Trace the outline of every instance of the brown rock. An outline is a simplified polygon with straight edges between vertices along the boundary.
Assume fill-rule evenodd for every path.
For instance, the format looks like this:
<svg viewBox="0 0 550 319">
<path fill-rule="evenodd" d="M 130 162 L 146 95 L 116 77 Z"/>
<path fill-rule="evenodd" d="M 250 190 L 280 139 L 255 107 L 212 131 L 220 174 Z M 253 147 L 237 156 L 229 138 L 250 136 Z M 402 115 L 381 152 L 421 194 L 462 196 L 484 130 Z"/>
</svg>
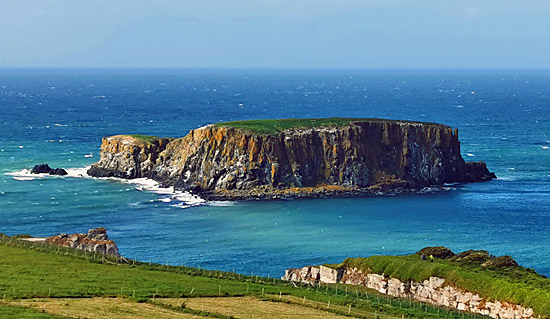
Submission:
<svg viewBox="0 0 550 319">
<path fill-rule="evenodd" d="M 74 248 L 96 253 L 117 256 L 119 256 L 118 248 L 115 242 L 108 239 L 105 228 L 98 228 L 94 229 L 90 229 L 87 234 L 62 234 L 46 238 L 44 242 L 51 244 L 65 247 Z"/>
</svg>

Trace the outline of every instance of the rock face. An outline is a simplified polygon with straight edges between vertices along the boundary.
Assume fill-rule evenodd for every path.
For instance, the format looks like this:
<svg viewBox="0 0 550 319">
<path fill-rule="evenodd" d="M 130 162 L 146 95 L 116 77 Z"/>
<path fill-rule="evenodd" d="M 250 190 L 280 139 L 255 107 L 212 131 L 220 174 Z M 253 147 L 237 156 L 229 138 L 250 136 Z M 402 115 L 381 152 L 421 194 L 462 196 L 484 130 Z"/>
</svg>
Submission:
<svg viewBox="0 0 550 319">
<path fill-rule="evenodd" d="M 44 173 L 52 175 L 58 175 L 63 176 L 68 174 L 65 170 L 61 168 L 57 168 L 53 169 L 47 164 L 38 164 L 40 165 L 35 165 L 31 171 L 31 173 L 36 174 L 40 174 Z"/>
<path fill-rule="evenodd" d="M 118 251 L 118 247 L 114 241 L 108 239 L 105 228 L 97 228 L 95 229 L 90 229 L 87 234 L 62 234 L 46 238 L 45 242 L 50 244 L 73 248 L 74 248 L 96 253 L 116 256 L 120 256 Z"/>
<path fill-rule="evenodd" d="M 495 318 L 508 319 L 515 319 L 536 318 L 531 308 L 526 308 L 519 305 L 504 302 L 487 300 L 476 294 L 462 290 L 445 284 L 445 278 L 433 277 L 420 283 L 411 281 L 403 282 L 395 278 L 389 278 L 382 275 L 371 273 L 365 273 L 356 268 L 346 269 L 333 269 L 323 266 L 310 266 L 301 268 L 286 270 L 285 275 L 280 279 L 314 284 L 319 283 L 340 283 L 364 286 L 376 290 L 381 293 L 400 298 L 411 298 L 419 301 L 452 308 L 463 311 L 467 311 Z"/>
<path fill-rule="evenodd" d="M 185 137 L 171 140 L 158 138 L 145 142 L 134 137 L 121 135 L 104 138 L 102 142 L 100 160 L 89 169 L 88 174 L 98 177 L 115 177 L 130 178 L 147 177 L 157 180 L 164 186 L 173 186 L 180 190 L 194 191 L 207 198 L 224 199 L 238 199 L 336 195 L 407 190 L 453 182 L 475 182 L 495 178 L 494 174 L 490 173 L 483 162 L 467 163 L 461 157 L 457 130 L 439 124 L 382 120 L 362 120 L 338 127 L 323 127 L 285 130 L 275 134 L 257 134 L 247 130 L 220 125 L 209 125 L 193 130 Z"/>
</svg>

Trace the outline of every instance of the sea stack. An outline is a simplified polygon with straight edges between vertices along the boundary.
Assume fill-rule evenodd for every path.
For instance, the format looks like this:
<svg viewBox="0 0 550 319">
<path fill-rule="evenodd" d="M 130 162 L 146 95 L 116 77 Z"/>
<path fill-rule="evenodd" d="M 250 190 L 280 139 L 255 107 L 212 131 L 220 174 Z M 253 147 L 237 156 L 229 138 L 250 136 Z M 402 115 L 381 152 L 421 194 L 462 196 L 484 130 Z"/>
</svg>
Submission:
<svg viewBox="0 0 550 319">
<path fill-rule="evenodd" d="M 89 168 L 88 174 L 96 177 L 151 178 L 159 182 L 163 186 L 196 193 L 207 199 L 263 199 L 287 197 L 309 197 L 342 196 L 361 194 L 375 194 L 416 190 L 428 186 L 440 186 L 446 183 L 487 181 L 496 177 L 489 171 L 484 162 L 465 162 L 461 156 L 457 130 L 441 124 L 394 120 L 330 118 L 323 119 L 259 120 L 219 123 L 192 130 L 185 137 L 175 139 L 136 135 L 120 135 L 103 138 L 100 160 Z"/>
</svg>

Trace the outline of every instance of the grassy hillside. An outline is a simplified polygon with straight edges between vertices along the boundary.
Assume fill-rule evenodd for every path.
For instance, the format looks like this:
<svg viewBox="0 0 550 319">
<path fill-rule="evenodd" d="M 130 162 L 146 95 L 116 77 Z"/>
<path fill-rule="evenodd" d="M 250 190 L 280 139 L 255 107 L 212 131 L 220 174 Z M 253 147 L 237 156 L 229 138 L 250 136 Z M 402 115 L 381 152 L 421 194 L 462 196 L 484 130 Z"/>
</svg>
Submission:
<svg viewBox="0 0 550 319">
<path fill-rule="evenodd" d="M 165 312 L 186 314 L 177 318 L 191 318 L 208 316 L 222 318 L 237 318 L 248 317 L 241 311 L 254 311 L 257 315 L 270 312 L 273 319 L 283 312 L 296 313 L 292 318 L 299 318 L 300 313 L 315 313 L 318 318 L 342 316 L 362 318 L 461 318 L 463 314 L 407 300 L 394 299 L 365 288 L 341 285 L 303 286 L 281 281 L 277 279 L 248 276 L 224 272 L 201 270 L 187 267 L 169 266 L 117 259 L 54 246 L 33 244 L 10 238 L 0 238 L 0 318 L 13 318 L 7 314 L 22 310 L 21 305 L 59 316 L 71 317 L 104 318 L 104 303 L 113 306 L 112 312 L 125 313 L 140 306 L 140 318 L 154 317 L 156 313 Z M 33 319 L 33 311 L 24 307 Z M 45 314 L 37 318 L 51 318 Z M 252 306 L 243 308 L 243 303 Z"/>
<path fill-rule="evenodd" d="M 276 134 L 279 132 L 290 129 L 324 127 L 333 127 L 349 125 L 350 123 L 367 121 L 376 122 L 408 122 L 406 121 L 399 121 L 379 119 L 359 118 L 342 118 L 334 117 L 332 118 L 293 119 L 271 119 L 255 120 L 237 121 L 217 123 L 216 126 L 223 127 L 232 127 L 247 130 L 257 134 L 265 134 L 269 135 Z"/>
<path fill-rule="evenodd" d="M 385 275 L 405 281 L 411 280 L 422 282 L 432 276 L 444 278 L 450 283 L 455 286 L 471 292 L 477 293 L 481 296 L 490 300 L 506 301 L 533 308 L 536 314 L 546 317 L 550 317 L 550 280 L 530 269 L 521 267 L 511 268 L 497 268 L 485 267 L 477 262 L 458 262 L 452 259 L 438 259 L 433 263 L 421 260 L 418 255 L 410 255 L 406 256 L 374 256 L 367 258 L 348 258 L 340 265 L 332 265 L 332 267 L 356 267 L 366 271 Z"/>
</svg>

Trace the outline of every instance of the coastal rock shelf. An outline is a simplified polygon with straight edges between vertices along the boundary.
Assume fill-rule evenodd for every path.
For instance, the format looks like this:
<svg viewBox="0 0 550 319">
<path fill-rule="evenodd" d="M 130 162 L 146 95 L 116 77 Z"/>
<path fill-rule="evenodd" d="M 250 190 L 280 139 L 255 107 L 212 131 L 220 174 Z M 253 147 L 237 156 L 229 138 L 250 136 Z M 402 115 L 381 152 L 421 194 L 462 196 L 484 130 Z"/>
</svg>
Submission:
<svg viewBox="0 0 550 319">
<path fill-rule="evenodd" d="M 120 256 L 117 245 L 114 241 L 109 239 L 105 228 L 94 228 L 96 229 L 91 229 L 85 234 L 61 234 L 44 238 L 37 237 L 21 238 L 23 240 L 35 243 L 43 243 L 65 247 L 73 248 L 105 255 Z"/>
<path fill-rule="evenodd" d="M 89 168 L 88 174 L 95 177 L 152 178 L 164 186 L 197 193 L 207 199 L 243 199 L 297 197 L 319 197 L 335 195 L 374 194 L 409 191 L 435 185 L 440 186 L 446 183 L 483 181 L 495 178 L 483 162 L 466 162 L 461 158 L 458 131 L 442 124 L 372 119 L 353 119 L 332 118 L 324 119 L 240 121 L 209 125 L 193 130 L 186 137 L 174 139 L 135 135 L 120 135 L 103 138 L 100 160 Z"/>
<path fill-rule="evenodd" d="M 488 300 L 475 293 L 465 291 L 447 284 L 444 278 L 432 277 L 421 282 L 408 281 L 404 282 L 395 278 L 391 278 L 378 274 L 364 272 L 356 267 L 345 269 L 334 269 L 322 266 L 310 266 L 297 269 L 287 269 L 282 280 L 310 283 L 340 283 L 363 286 L 394 297 L 408 298 L 441 306 L 454 308 L 461 311 L 466 311 L 496 318 L 509 319 L 538 318 L 534 314 L 533 309 L 506 302 Z"/>
</svg>

